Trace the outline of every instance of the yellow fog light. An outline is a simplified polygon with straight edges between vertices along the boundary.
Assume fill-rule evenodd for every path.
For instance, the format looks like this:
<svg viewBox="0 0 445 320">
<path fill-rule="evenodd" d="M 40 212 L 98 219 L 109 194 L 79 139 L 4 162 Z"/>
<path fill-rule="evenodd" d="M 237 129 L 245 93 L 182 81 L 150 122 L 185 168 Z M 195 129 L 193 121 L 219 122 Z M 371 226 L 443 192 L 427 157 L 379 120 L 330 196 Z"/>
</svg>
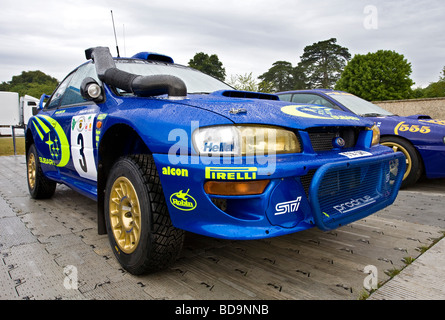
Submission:
<svg viewBox="0 0 445 320">
<path fill-rule="evenodd" d="M 257 180 L 255 181 L 240 182 L 224 181 L 207 181 L 204 185 L 204 189 L 207 194 L 216 195 L 236 196 L 247 195 L 255 195 L 263 193 L 268 184 L 269 184 L 270 180 Z"/>
</svg>

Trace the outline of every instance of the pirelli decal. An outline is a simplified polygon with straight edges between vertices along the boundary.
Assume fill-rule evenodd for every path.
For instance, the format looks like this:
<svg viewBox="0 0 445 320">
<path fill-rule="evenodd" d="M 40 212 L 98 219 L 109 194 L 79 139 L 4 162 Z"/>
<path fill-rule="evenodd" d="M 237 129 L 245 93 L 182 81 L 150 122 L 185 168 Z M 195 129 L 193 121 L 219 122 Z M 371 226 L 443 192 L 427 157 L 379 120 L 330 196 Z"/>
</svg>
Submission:
<svg viewBox="0 0 445 320">
<path fill-rule="evenodd" d="M 255 167 L 206 167 L 205 172 L 205 178 L 215 180 L 255 180 L 257 177 L 257 173 L 258 169 Z"/>
</svg>

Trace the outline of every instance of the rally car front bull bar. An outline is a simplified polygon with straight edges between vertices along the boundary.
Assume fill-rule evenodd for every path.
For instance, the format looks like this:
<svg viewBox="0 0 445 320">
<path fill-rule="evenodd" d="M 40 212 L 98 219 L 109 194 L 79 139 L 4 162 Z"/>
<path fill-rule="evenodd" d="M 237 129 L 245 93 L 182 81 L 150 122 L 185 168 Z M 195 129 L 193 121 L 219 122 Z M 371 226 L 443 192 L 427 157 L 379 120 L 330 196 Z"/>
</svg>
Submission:
<svg viewBox="0 0 445 320">
<path fill-rule="evenodd" d="M 366 217 L 386 207 L 395 201 L 406 169 L 406 160 L 402 153 L 398 152 L 393 154 L 388 154 L 370 158 L 355 159 L 339 162 L 328 163 L 320 167 L 315 173 L 310 186 L 309 199 L 315 224 L 320 229 L 326 231 L 334 229 Z"/>
</svg>

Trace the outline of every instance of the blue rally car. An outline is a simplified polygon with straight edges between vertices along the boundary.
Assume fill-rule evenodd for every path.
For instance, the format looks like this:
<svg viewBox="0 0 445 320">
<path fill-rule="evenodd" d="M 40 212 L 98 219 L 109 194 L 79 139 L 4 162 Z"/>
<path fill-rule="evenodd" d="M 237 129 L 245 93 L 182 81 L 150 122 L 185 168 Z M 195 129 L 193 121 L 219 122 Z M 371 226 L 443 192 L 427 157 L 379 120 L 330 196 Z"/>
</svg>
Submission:
<svg viewBox="0 0 445 320">
<path fill-rule="evenodd" d="M 406 170 L 402 184 L 402 188 L 414 185 L 423 174 L 430 179 L 445 177 L 445 135 L 445 121 L 433 119 L 426 115 L 414 115 L 406 117 L 398 116 L 374 104 L 349 93 L 327 89 L 312 89 L 283 92 L 277 93 L 281 100 L 298 103 L 315 104 L 322 106 L 345 111 L 370 119 L 380 128 L 381 134 L 380 143 L 404 154 L 406 158 Z"/>
<path fill-rule="evenodd" d="M 143 52 L 129 58 L 113 58 L 106 46 L 85 50 L 87 62 L 68 74 L 42 108 L 45 95 L 41 97 L 41 111 L 28 122 L 26 134 L 27 174 L 30 194 L 34 198 L 48 198 L 54 194 L 57 182 L 63 184 L 98 202 L 98 233 L 108 235 L 112 250 L 123 267 L 135 275 L 168 267 L 180 252 L 186 231 L 227 239 L 257 239 L 288 234 L 316 226 L 323 230 L 330 230 L 365 217 L 393 203 L 399 190 L 405 168 L 404 156 L 378 144 L 380 132 L 373 122 L 345 112 L 309 105 L 298 105 L 280 101 L 277 95 L 237 91 L 218 80 L 190 68 L 175 64 L 170 57 Z"/>
</svg>

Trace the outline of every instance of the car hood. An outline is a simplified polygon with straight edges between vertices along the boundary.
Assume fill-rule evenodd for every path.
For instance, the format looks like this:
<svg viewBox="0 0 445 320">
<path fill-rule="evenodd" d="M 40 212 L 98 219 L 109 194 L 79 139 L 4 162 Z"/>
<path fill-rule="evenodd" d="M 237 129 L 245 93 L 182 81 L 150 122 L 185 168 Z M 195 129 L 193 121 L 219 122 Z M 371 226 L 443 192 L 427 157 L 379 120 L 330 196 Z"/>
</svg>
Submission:
<svg viewBox="0 0 445 320">
<path fill-rule="evenodd" d="M 309 105 L 295 104 L 274 99 L 274 95 L 236 91 L 218 91 L 211 94 L 205 95 L 189 95 L 187 100 L 182 101 L 184 104 L 216 113 L 232 121 L 237 124 L 263 124 L 287 127 L 298 129 L 304 129 L 312 127 L 339 126 L 373 126 L 373 120 L 363 118 L 341 111 L 314 105 Z"/>
<path fill-rule="evenodd" d="M 445 134 L 445 121 L 441 120 L 431 119 L 431 117 L 426 117 L 422 115 L 415 115 L 406 117 L 398 116 L 391 116 L 370 118 L 376 123 L 380 130 L 382 136 L 391 135 L 401 136 L 411 141 L 415 146 L 424 145 L 443 145 L 443 141 Z"/>
<path fill-rule="evenodd" d="M 428 126 L 437 130 L 445 131 L 445 120 L 434 119 L 427 115 L 412 115 L 410 116 L 394 116 L 374 117 L 370 117 L 367 119 L 372 119 L 375 123 L 379 124 L 383 124 L 395 126 L 403 124 L 409 125 Z"/>
</svg>

